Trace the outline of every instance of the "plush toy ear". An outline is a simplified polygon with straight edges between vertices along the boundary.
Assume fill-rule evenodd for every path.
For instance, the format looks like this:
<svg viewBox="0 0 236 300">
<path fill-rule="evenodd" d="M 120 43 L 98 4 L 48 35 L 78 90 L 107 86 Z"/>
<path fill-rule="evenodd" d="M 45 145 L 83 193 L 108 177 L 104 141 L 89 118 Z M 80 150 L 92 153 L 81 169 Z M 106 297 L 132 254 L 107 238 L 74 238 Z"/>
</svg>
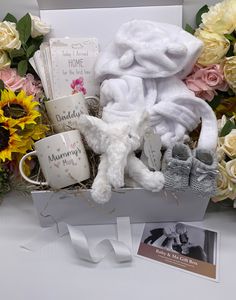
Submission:
<svg viewBox="0 0 236 300">
<path fill-rule="evenodd" d="M 102 120 L 98 118 L 91 116 L 83 114 L 81 116 L 80 114 L 78 125 L 79 123 L 79 130 L 84 136 L 88 144 L 96 153 L 100 154 L 104 152 L 105 152 L 107 139 L 108 135 L 107 134 L 108 125 Z"/>
<path fill-rule="evenodd" d="M 188 55 L 187 54 L 187 50 L 188 51 L 186 46 L 184 44 L 178 43 L 171 43 L 167 46 L 167 50 L 166 52 L 171 55 L 179 57 L 184 56 Z"/>
</svg>

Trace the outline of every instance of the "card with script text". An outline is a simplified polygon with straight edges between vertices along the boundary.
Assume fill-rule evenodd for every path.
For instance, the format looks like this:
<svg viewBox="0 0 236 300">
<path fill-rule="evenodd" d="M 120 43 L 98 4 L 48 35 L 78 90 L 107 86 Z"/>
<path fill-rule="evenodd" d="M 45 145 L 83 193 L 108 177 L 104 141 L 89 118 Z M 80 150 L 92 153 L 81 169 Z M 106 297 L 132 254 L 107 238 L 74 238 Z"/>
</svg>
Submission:
<svg viewBox="0 0 236 300">
<path fill-rule="evenodd" d="M 96 38 L 51 38 L 49 42 L 52 68 L 52 81 L 53 97 L 56 98 L 70 95 L 78 85 L 83 87 L 83 93 L 89 96 L 98 95 L 99 88 L 94 78 L 94 65 L 99 52 L 98 41 Z"/>
</svg>

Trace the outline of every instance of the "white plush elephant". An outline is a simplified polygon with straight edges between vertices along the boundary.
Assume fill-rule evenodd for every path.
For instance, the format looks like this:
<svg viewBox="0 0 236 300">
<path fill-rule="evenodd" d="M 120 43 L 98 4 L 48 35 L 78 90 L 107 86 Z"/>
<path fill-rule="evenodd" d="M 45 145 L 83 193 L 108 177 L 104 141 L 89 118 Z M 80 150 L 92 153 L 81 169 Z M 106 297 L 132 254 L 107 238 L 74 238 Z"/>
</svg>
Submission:
<svg viewBox="0 0 236 300">
<path fill-rule="evenodd" d="M 148 113 L 144 112 L 137 112 L 131 120 L 123 122 L 107 123 L 98 118 L 86 115 L 81 115 L 79 119 L 79 130 L 84 136 L 88 144 L 97 154 L 101 154 L 100 162 L 97 175 L 93 183 L 91 191 L 92 198 L 99 203 L 104 203 L 110 200 L 112 187 L 115 188 L 119 188 L 124 186 L 124 175 L 125 173 L 141 186 L 148 190 L 155 191 L 160 191 L 164 185 L 164 175 L 160 172 L 152 172 L 135 156 L 134 151 L 138 149 L 142 143 L 144 134 L 147 128 L 148 122 Z"/>
</svg>

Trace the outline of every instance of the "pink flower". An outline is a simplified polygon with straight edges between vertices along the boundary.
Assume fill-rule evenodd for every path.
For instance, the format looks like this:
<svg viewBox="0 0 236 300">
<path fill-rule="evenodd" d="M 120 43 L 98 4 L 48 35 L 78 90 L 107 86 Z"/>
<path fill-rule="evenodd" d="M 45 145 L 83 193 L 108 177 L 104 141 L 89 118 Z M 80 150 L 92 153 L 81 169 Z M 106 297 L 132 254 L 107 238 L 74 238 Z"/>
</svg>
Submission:
<svg viewBox="0 0 236 300">
<path fill-rule="evenodd" d="M 14 91 L 16 91 L 22 89 L 25 80 L 26 79 L 18 75 L 16 69 L 8 68 L 5 69 L 1 69 L 0 72 L 0 78 L 4 83 L 5 87 Z"/>
<path fill-rule="evenodd" d="M 0 69 L 0 78 L 4 83 L 5 87 L 14 91 L 19 91 L 23 89 L 26 93 L 28 95 L 33 95 L 37 101 L 42 95 L 42 86 L 40 81 L 39 80 L 35 80 L 34 76 L 32 74 L 28 74 L 24 77 L 19 76 L 16 69 L 12 68 L 8 68 L 4 69 Z"/>
<path fill-rule="evenodd" d="M 28 95 L 33 95 L 36 99 L 37 101 L 42 95 L 42 86 L 40 81 L 35 79 L 33 75 L 31 74 L 26 74 L 26 77 L 24 79 L 24 83 L 22 87 L 22 88 L 26 93 Z"/>
<path fill-rule="evenodd" d="M 195 95 L 198 97 L 208 101 L 208 102 L 212 101 L 215 95 L 217 95 L 217 93 L 213 90 L 205 90 L 207 91 L 203 91 L 195 92 Z"/>
<path fill-rule="evenodd" d="M 215 64 L 205 67 L 198 65 L 195 66 L 192 73 L 185 79 L 185 83 L 189 89 L 195 92 L 196 96 L 197 96 L 206 100 L 209 101 L 213 100 L 214 96 L 218 94 L 217 93 L 216 90 L 225 91 L 227 91 L 228 87 L 228 86 L 224 78 L 223 70 L 221 66 L 217 64 Z"/>
<path fill-rule="evenodd" d="M 83 86 L 84 85 L 83 78 L 81 77 L 77 79 L 72 81 L 71 86 L 72 89 L 74 89 L 79 85 Z"/>
<path fill-rule="evenodd" d="M 82 92 L 85 96 L 87 92 L 86 89 L 84 87 L 80 87 L 79 90 L 79 92 Z"/>
<path fill-rule="evenodd" d="M 77 79 L 72 81 L 71 85 L 70 85 L 73 90 L 72 93 L 73 94 L 80 92 L 84 94 L 84 96 L 87 92 L 85 86 L 84 88 L 84 84 L 83 77 L 81 77 Z"/>
<path fill-rule="evenodd" d="M 208 85 L 209 86 L 217 90 L 223 91 L 227 91 L 228 87 L 228 86 L 224 78 L 223 68 L 218 64 L 214 64 L 214 65 L 209 66 L 201 70 L 198 71 L 201 72 L 202 72 L 202 78 Z"/>
</svg>

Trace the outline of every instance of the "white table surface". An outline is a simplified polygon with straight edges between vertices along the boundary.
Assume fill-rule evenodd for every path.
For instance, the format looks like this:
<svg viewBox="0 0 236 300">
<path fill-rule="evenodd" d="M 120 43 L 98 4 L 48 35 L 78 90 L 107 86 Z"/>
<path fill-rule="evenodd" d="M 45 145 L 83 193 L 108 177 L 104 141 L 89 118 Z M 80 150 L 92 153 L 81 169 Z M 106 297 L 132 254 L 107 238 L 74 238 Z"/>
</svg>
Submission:
<svg viewBox="0 0 236 300">
<path fill-rule="evenodd" d="M 235 294 L 236 250 L 236 210 L 230 209 L 208 212 L 205 219 L 200 225 L 220 231 L 221 235 L 220 250 L 220 282 L 218 283 L 208 280 L 156 263 L 135 256 L 132 263 L 120 264 L 116 263 L 112 254 L 107 257 L 99 264 L 91 264 L 78 259 L 70 243 L 68 235 L 34 252 L 25 250 L 19 246 L 41 231 L 32 203 L 31 199 L 17 194 L 11 194 L 4 199 L 0 207 L 0 300 L 7 300 L 90 300 L 142 299 L 171 299 L 178 300 L 189 299 L 193 300 L 205 299 L 212 300 L 235 299 Z M 115 235 L 115 226 L 110 224 L 105 226 L 88 226 L 82 228 L 94 242 Z M 132 225 L 134 240 L 136 244 L 143 224 Z"/>
</svg>

